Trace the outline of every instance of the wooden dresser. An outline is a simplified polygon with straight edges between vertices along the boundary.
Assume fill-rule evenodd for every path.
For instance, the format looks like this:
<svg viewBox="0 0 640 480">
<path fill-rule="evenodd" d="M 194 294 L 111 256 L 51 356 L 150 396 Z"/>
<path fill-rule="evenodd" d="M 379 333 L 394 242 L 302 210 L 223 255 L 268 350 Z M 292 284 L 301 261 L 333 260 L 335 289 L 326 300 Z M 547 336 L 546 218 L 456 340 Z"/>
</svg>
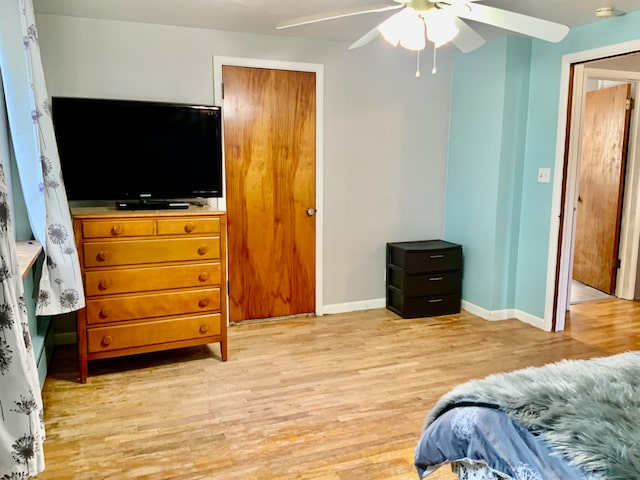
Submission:
<svg viewBox="0 0 640 480">
<path fill-rule="evenodd" d="M 387 308 L 393 311 L 404 318 L 426 317 L 460 313 L 463 261 L 462 246 L 441 240 L 387 243 L 386 268 Z"/>
<path fill-rule="evenodd" d="M 106 207 L 83 207 L 72 209 L 73 225 L 81 265 L 87 306 L 77 313 L 77 334 L 80 381 L 85 384 L 88 373 L 88 361 L 98 359 L 219 342 L 222 361 L 227 360 L 226 283 L 226 217 L 224 213 L 204 207 L 193 207 L 183 210 L 125 211 Z"/>
</svg>

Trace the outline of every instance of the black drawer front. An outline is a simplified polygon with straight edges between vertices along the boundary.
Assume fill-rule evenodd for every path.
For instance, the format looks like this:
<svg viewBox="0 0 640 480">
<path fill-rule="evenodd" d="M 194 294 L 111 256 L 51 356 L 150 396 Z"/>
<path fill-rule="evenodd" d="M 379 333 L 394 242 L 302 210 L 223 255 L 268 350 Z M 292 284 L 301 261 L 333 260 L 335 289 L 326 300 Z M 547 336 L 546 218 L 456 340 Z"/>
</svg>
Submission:
<svg viewBox="0 0 640 480">
<path fill-rule="evenodd" d="M 389 284 L 403 291 L 406 296 L 429 296 L 453 293 L 459 293 L 461 289 L 462 274 L 460 270 L 445 272 L 435 272 L 424 274 L 414 274 L 408 275 L 404 274 L 402 270 L 393 266 L 389 266 L 388 272 L 389 280 Z"/>
<path fill-rule="evenodd" d="M 435 296 L 413 297 L 406 296 L 396 289 L 392 287 L 388 287 L 387 292 L 387 308 L 404 318 L 430 317 L 451 314 L 455 314 L 460 312 L 460 293 Z"/>
<path fill-rule="evenodd" d="M 462 262 L 462 248 L 455 248 L 453 249 L 421 251 L 411 251 L 405 252 L 392 250 L 390 257 L 390 263 L 403 268 L 406 273 L 420 273 L 438 271 L 454 270 L 461 268 Z"/>
</svg>

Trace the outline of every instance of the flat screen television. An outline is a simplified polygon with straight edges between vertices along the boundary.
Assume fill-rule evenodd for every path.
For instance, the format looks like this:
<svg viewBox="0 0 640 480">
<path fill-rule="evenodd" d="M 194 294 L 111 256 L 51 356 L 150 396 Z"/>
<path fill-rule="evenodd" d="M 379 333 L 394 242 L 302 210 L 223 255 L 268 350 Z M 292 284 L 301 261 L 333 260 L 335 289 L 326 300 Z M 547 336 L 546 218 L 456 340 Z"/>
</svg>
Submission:
<svg viewBox="0 0 640 480">
<path fill-rule="evenodd" d="M 72 201 L 115 201 L 118 208 L 185 208 L 189 203 L 173 201 L 222 196 L 222 140 L 220 107 L 159 102 L 54 96 L 51 103 L 53 121 L 67 197 Z"/>
</svg>

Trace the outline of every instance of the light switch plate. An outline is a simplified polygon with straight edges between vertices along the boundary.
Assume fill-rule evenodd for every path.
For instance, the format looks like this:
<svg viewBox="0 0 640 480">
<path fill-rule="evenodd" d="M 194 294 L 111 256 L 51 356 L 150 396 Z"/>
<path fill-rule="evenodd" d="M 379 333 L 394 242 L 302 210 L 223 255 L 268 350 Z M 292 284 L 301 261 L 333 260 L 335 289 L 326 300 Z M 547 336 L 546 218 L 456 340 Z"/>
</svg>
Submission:
<svg viewBox="0 0 640 480">
<path fill-rule="evenodd" d="M 538 173 L 538 182 L 541 183 L 550 183 L 550 168 L 539 168 Z"/>
</svg>

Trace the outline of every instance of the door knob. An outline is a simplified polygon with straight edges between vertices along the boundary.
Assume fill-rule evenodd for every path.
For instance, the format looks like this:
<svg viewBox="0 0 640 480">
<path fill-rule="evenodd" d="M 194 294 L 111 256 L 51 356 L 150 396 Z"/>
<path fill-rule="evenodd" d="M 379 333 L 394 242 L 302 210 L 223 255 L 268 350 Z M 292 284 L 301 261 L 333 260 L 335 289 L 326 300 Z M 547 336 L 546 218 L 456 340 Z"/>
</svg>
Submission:
<svg viewBox="0 0 640 480">
<path fill-rule="evenodd" d="M 317 211 L 313 208 L 309 208 L 306 210 L 306 214 L 309 216 L 313 216 L 316 212 Z"/>
</svg>

